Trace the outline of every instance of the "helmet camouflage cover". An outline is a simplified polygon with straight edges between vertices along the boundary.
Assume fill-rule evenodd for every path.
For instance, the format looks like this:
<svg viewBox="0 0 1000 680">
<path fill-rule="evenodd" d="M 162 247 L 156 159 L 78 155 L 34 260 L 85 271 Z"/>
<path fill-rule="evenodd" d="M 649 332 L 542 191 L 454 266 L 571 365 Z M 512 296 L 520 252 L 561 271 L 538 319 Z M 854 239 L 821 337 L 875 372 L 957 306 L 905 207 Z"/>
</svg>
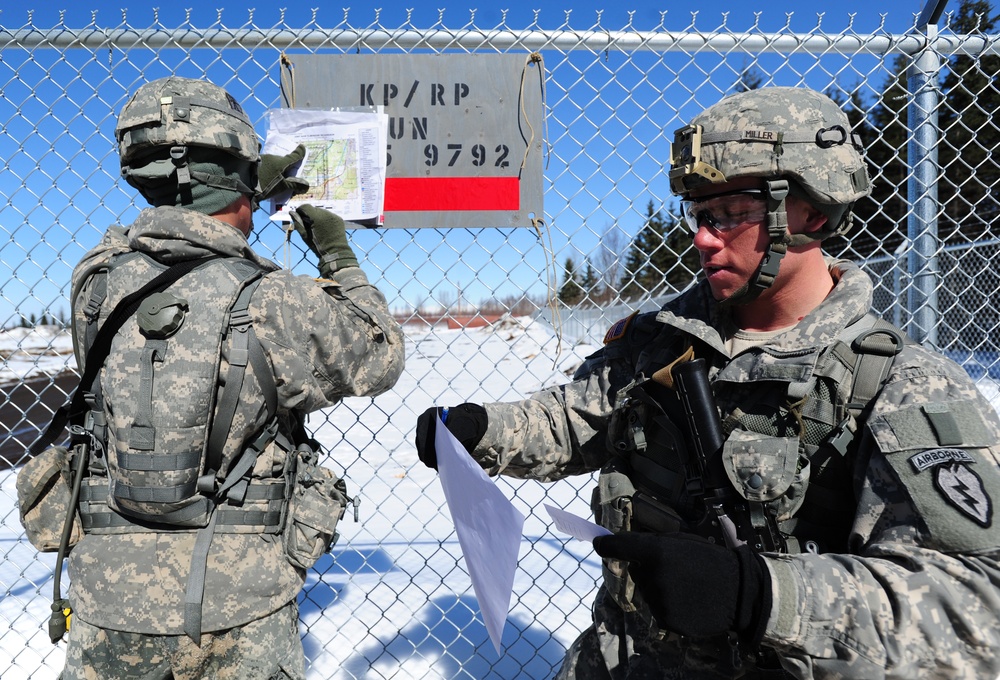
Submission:
<svg viewBox="0 0 1000 680">
<path fill-rule="evenodd" d="M 740 177 L 783 178 L 790 181 L 793 193 L 797 188 L 818 208 L 840 206 L 847 208 L 856 200 L 870 193 L 870 183 L 859 136 L 852 132 L 846 113 L 829 96 L 806 88 L 772 87 L 730 95 L 694 118 L 690 125 L 676 131 L 671 150 L 669 177 L 672 193 L 684 197 L 695 187 L 731 181 Z"/>
<path fill-rule="evenodd" d="M 148 83 L 139 88 L 121 111 L 116 128 L 122 168 L 125 173 L 134 160 L 147 156 L 149 152 L 158 148 L 193 147 L 216 149 L 251 163 L 258 163 L 260 144 L 252 124 L 239 103 L 224 89 L 206 81 L 171 76 Z"/>
</svg>

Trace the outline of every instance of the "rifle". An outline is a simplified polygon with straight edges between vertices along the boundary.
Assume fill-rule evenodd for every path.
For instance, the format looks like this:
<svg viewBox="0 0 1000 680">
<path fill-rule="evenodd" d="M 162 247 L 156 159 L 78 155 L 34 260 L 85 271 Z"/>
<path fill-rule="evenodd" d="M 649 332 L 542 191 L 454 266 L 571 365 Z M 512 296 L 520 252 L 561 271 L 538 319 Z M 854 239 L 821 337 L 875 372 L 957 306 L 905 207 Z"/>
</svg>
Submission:
<svg viewBox="0 0 1000 680">
<path fill-rule="evenodd" d="M 670 366 L 671 386 L 676 392 L 684 413 L 685 438 L 688 449 L 692 453 L 697 466 L 697 474 L 688 478 L 688 491 L 703 506 L 701 516 L 689 526 L 690 530 L 715 542 L 721 541 L 731 548 L 748 543 L 757 551 L 770 551 L 779 549 L 782 542 L 773 525 L 762 516 L 755 524 L 748 501 L 737 494 L 726 473 L 723 462 L 723 447 L 725 439 L 708 376 L 705 359 L 692 359 Z"/>
</svg>

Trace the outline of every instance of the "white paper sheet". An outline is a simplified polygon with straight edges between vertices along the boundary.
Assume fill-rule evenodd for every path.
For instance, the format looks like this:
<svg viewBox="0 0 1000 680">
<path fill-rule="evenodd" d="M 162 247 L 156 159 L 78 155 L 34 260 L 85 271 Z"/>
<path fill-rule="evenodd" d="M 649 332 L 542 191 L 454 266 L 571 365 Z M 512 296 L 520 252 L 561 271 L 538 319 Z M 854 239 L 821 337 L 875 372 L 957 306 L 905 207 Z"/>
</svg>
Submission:
<svg viewBox="0 0 1000 680">
<path fill-rule="evenodd" d="M 501 653 L 501 637 L 510 606 L 514 577 L 525 517 L 510 502 L 439 419 L 436 426 L 435 439 L 439 475 L 448 507 L 453 519 L 461 548 L 488 633 L 497 653 Z"/>
<path fill-rule="evenodd" d="M 583 518 L 579 517 L 552 505 L 546 504 L 544 506 L 553 520 L 555 525 L 558 530 L 580 540 L 590 541 L 599 536 L 613 534 L 609 530 Z"/>
<path fill-rule="evenodd" d="M 280 155 L 291 153 L 299 143 L 306 147 L 306 156 L 295 174 L 310 181 L 311 188 L 306 194 L 278 196 L 274 198 L 274 220 L 289 221 L 288 209 L 307 203 L 330 210 L 347 220 L 382 220 L 387 162 L 387 144 L 388 116 L 382 112 L 362 112 L 307 109 L 277 109 L 269 111 L 269 127 L 262 153 Z"/>
</svg>

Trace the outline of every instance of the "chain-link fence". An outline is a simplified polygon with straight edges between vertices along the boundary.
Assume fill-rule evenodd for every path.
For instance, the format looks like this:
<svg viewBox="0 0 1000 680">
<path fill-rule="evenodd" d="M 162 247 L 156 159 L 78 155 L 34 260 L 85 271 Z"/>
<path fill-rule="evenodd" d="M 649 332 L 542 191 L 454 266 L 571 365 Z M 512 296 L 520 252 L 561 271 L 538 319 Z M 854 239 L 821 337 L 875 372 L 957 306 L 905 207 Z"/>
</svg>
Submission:
<svg viewBox="0 0 1000 680">
<path fill-rule="evenodd" d="M 682 288 L 695 274 L 690 243 L 662 230 L 653 250 L 634 250 L 640 232 L 676 220 L 666 175 L 671 132 L 728 92 L 765 85 L 806 85 L 842 100 L 870 149 L 876 194 L 861 206 L 853 234 L 830 250 L 864 263 L 877 281 L 877 308 L 916 338 L 953 354 L 985 388 L 1000 378 L 997 256 L 1000 167 L 997 162 L 1000 42 L 990 16 L 972 17 L 967 3 L 944 17 L 926 17 L 906 33 L 819 20 L 794 32 L 790 21 L 772 31 L 702 18 L 643 27 L 589 22 L 544 29 L 538 24 L 477 26 L 473 19 L 422 27 L 359 21 L 347 12 L 325 27 L 319 17 L 298 26 L 255 16 L 201 26 L 121 23 L 78 27 L 25 25 L 0 27 L 0 156 L 6 164 L 0 182 L 0 458 L 0 675 L 51 679 L 62 666 L 63 646 L 51 646 L 45 633 L 53 558 L 33 551 L 22 533 L 14 500 L 14 477 L 27 445 L 73 386 L 74 365 L 66 332 L 70 271 L 110 223 L 131 223 L 140 207 L 133 191 L 120 180 L 113 131 L 117 112 L 140 83 L 170 74 L 207 78 L 230 90 L 264 131 L 267 110 L 280 106 L 278 61 L 309 53 L 537 53 L 544 59 L 546 132 L 543 224 L 537 229 L 490 228 L 362 230 L 351 235 L 369 277 L 385 292 L 407 331 L 407 371 L 393 392 L 372 400 L 353 399 L 311 418 L 310 425 L 363 496 L 359 523 L 342 522 L 342 541 L 311 575 L 300 603 L 310 678 L 551 677 L 570 641 L 586 626 L 600 568 L 587 545 L 566 541 L 550 529 L 543 500 L 586 516 L 591 477 L 549 485 L 499 480 L 501 488 L 528 517 L 502 655 L 496 655 L 486 636 L 436 476 L 417 462 L 412 443 L 416 414 L 431 404 L 509 400 L 561 381 L 625 311 Z M 252 245 L 266 256 L 308 273 L 303 251 L 259 217 Z M 500 321 L 482 328 L 468 323 L 475 314 Z"/>
</svg>

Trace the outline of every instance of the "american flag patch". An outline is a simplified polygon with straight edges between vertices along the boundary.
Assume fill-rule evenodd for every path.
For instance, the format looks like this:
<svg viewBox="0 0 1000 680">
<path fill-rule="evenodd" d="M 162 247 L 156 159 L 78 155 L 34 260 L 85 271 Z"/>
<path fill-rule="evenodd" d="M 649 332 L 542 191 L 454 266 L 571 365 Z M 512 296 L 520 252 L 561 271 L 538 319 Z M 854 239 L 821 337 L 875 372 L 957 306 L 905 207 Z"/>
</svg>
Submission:
<svg viewBox="0 0 1000 680">
<path fill-rule="evenodd" d="M 620 338 L 624 335 L 627 328 L 631 320 L 635 317 L 638 312 L 635 312 L 629 316 L 618 321 L 610 327 L 603 339 L 603 344 L 608 344 Z"/>
</svg>

